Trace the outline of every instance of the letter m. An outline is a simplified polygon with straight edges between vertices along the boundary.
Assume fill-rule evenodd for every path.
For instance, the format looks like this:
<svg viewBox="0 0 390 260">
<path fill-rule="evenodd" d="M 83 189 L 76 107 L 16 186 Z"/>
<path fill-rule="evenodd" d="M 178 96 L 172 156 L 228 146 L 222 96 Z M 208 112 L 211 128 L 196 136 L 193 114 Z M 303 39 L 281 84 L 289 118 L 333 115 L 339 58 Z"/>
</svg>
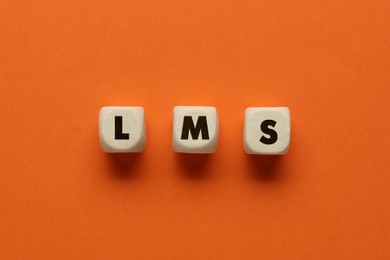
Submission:
<svg viewBox="0 0 390 260">
<path fill-rule="evenodd" d="M 195 126 L 191 116 L 184 116 L 182 131 L 181 138 L 183 140 L 188 140 L 189 134 L 190 132 L 193 140 L 194 140 L 199 138 L 200 132 L 202 135 L 202 139 L 204 139 L 208 140 L 209 138 L 209 134 L 207 120 L 206 116 L 198 116 L 198 120 L 197 121 L 196 126 Z"/>
</svg>

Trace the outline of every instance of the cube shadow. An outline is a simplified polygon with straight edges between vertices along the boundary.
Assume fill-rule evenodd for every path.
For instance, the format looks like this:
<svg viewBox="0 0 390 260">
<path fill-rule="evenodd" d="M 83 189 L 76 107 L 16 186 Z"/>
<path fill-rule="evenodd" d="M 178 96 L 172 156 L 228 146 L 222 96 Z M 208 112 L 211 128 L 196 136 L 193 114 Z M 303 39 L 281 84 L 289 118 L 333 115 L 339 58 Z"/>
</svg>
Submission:
<svg viewBox="0 0 390 260">
<path fill-rule="evenodd" d="M 249 166 L 250 176 L 251 177 L 257 180 L 264 181 L 280 181 L 284 178 L 284 174 L 282 164 L 285 159 L 286 155 L 261 155 L 245 154 Z"/>
<path fill-rule="evenodd" d="M 142 173 L 139 169 L 143 155 L 143 153 L 105 153 L 106 158 L 113 177 L 120 179 L 137 179 L 141 177 Z"/>
<path fill-rule="evenodd" d="M 208 171 L 208 167 L 212 158 L 213 154 L 197 154 L 179 153 L 175 153 L 175 158 L 177 162 L 177 164 L 180 168 L 180 174 L 186 178 L 193 179 L 204 179 L 208 177 L 209 177 Z"/>
</svg>

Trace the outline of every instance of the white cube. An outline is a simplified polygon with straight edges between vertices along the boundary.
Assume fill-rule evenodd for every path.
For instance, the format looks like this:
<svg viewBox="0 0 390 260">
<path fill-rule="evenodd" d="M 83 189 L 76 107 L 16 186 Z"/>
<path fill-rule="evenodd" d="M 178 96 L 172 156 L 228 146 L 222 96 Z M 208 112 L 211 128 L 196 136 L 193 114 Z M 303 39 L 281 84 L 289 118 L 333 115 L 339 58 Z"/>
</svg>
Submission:
<svg viewBox="0 0 390 260">
<path fill-rule="evenodd" d="M 175 106 L 173 112 L 173 140 L 172 147 L 174 151 L 181 153 L 211 153 L 215 152 L 218 142 L 218 119 L 217 112 L 215 107 L 199 106 Z"/>
<path fill-rule="evenodd" d="M 274 155 L 285 154 L 288 152 L 290 141 L 290 112 L 288 107 L 251 107 L 246 109 L 245 113 L 244 134 L 244 149 L 247 154 L 267 154 Z"/>
<path fill-rule="evenodd" d="M 101 147 L 104 151 L 113 153 L 134 152 L 142 152 L 144 149 L 146 140 L 145 133 L 145 128 L 144 111 L 143 107 L 110 106 L 101 108 L 99 116 L 99 135 Z"/>
</svg>

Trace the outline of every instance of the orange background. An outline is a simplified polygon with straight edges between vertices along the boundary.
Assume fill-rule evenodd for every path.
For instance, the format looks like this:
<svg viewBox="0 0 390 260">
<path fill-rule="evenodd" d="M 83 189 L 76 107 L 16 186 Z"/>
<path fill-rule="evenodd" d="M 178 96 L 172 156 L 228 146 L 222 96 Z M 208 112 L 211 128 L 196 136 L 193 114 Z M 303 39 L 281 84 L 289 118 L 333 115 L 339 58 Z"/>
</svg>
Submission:
<svg viewBox="0 0 390 260">
<path fill-rule="evenodd" d="M 101 1 L 41 1 L 2 0 L 0 6 L 0 186 L 0 250 L 2 259 L 390 259 L 390 178 L 389 174 L 390 124 L 390 2 L 373 0 L 349 1 L 338 0 L 250 1 L 151 1 Z M 291 147 L 288 155 L 271 157 L 245 155 L 242 148 L 244 111 L 248 106 L 289 106 L 291 111 L 292 129 Z M 171 150 L 172 110 L 175 105 L 207 105 L 217 107 L 220 121 L 220 138 L 217 152 L 209 156 L 179 155 Z M 98 111 L 105 105 L 144 106 L 146 115 L 147 143 L 145 152 L 137 155 L 109 155 L 101 150 L 98 140 Z"/>
</svg>

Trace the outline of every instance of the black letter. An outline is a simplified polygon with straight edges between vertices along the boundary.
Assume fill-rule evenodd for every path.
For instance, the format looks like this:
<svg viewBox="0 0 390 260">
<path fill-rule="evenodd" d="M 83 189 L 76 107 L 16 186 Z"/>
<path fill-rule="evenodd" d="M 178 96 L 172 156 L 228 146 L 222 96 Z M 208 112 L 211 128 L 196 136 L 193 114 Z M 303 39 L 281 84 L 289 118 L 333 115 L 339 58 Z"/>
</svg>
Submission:
<svg viewBox="0 0 390 260">
<path fill-rule="evenodd" d="M 207 121 L 206 116 L 199 116 L 197 122 L 196 126 L 195 128 L 194 123 L 191 116 L 184 116 L 181 139 L 184 140 L 184 139 L 188 140 L 189 132 L 191 132 L 192 139 L 198 139 L 199 137 L 200 131 L 202 134 L 202 139 L 209 139 L 209 135 Z"/>
<path fill-rule="evenodd" d="M 278 137 L 278 136 L 277 132 L 272 129 L 269 128 L 269 126 L 275 127 L 276 123 L 276 121 L 272 120 L 266 120 L 262 122 L 260 127 L 262 132 L 270 136 L 271 137 L 267 138 L 263 135 L 260 139 L 260 143 L 261 142 L 268 145 L 273 144 L 277 141 Z"/>
<path fill-rule="evenodd" d="M 121 139 L 123 140 L 124 139 L 128 140 L 129 138 L 129 133 L 122 133 L 122 116 L 115 116 L 115 138 L 116 140 Z"/>
</svg>

